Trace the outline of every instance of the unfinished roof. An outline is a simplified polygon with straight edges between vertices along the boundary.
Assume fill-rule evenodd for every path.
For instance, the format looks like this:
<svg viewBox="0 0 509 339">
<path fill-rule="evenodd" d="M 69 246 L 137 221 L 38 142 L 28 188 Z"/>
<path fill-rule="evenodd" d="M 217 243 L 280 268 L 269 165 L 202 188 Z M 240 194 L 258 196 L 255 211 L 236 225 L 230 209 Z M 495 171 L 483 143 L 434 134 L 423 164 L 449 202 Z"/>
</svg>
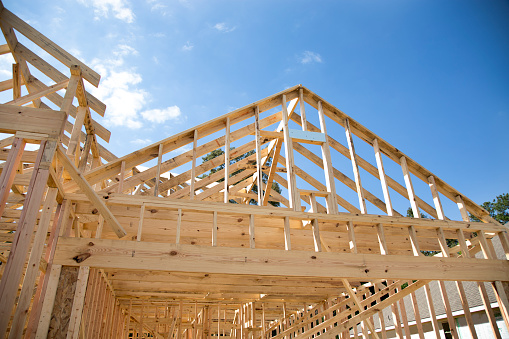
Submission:
<svg viewBox="0 0 509 339">
<path fill-rule="evenodd" d="M 475 281 L 490 321 L 495 321 L 484 282 L 490 282 L 506 324 L 508 303 L 503 287 L 509 280 L 507 228 L 490 217 L 488 212 L 406 155 L 301 84 L 285 90 L 118 158 L 96 141 L 98 137 L 108 142 L 111 134 L 99 121 L 107 113 L 105 105 L 85 88 L 100 85 L 100 75 L 4 8 L 0 14 L 0 25 L 7 44 L 0 46 L 0 54 L 13 54 L 13 78 L 0 82 L 0 90 L 12 92 L 13 99 L 0 105 L 0 132 L 12 135 L 1 140 L 0 215 L 2 275 L 0 283 L 0 333 L 9 333 L 9 338 L 51 337 L 60 332 L 74 338 L 119 338 L 149 336 L 167 338 L 230 336 L 238 338 L 307 338 L 320 332 L 325 337 L 350 337 L 361 323 L 364 336 L 385 337 L 385 324 L 379 322 L 383 308 L 392 308 L 397 332 L 409 329 L 405 311 L 398 312 L 403 297 L 424 289 L 429 305 L 433 305 L 428 283 L 438 279 L 443 305 L 451 328 L 455 328 L 444 281 L 455 281 L 460 298 L 464 290 L 462 281 Z M 21 34 L 54 58 L 43 59 L 16 39 Z M 454 221 L 446 216 L 441 203 L 456 204 L 462 218 Z M 505 255 L 497 257 L 490 240 L 498 236 Z M 405 204 L 412 209 L 414 218 L 395 207 Z M 340 125 L 345 134 L 333 135 L 326 132 Z M 418 302 L 414 302 L 414 318 L 420 322 Z M 214 151 L 217 156 L 204 162 L 201 158 Z M 461 300 L 464 312 L 469 314 L 468 300 Z M 58 71 L 58 62 L 70 70 L 65 74 Z M 436 319 L 432 306 L 425 313 Z M 469 213 L 482 221 L 470 222 Z M 435 335 L 440 330 L 433 319 Z M 476 334 L 471 320 L 468 329 Z M 27 144 L 40 145 L 34 151 Z"/>
</svg>

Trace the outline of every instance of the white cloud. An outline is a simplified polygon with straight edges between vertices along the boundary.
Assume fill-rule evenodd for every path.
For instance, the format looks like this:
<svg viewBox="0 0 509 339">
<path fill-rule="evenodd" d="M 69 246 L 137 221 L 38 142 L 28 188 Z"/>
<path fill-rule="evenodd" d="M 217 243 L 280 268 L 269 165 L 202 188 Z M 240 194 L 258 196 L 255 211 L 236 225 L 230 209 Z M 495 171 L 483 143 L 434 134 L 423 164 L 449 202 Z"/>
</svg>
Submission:
<svg viewBox="0 0 509 339">
<path fill-rule="evenodd" d="M 162 109 L 149 109 L 148 104 L 150 100 L 150 94 L 140 87 L 143 79 L 136 69 L 125 65 L 124 58 L 129 55 L 136 55 L 138 52 L 132 46 L 121 44 L 116 47 L 111 54 L 115 57 L 108 59 L 95 59 L 91 62 L 91 66 L 103 77 L 98 88 L 91 88 L 92 93 L 105 103 L 107 106 L 105 117 L 105 124 L 111 126 L 124 126 L 131 129 L 140 129 L 143 125 L 143 119 L 153 122 L 163 122 L 171 119 L 175 119 L 179 118 L 181 114 L 180 110 L 177 106 L 173 106 Z"/>
<path fill-rule="evenodd" d="M 236 26 L 230 26 L 226 23 L 224 22 L 220 22 L 222 23 L 218 23 L 213 27 L 217 30 L 224 33 L 228 33 L 234 31 L 236 28 Z"/>
<path fill-rule="evenodd" d="M 194 47 L 194 45 L 188 41 L 187 41 L 185 45 L 181 47 L 182 51 L 191 51 Z"/>
<path fill-rule="evenodd" d="M 137 138 L 139 139 L 131 140 L 130 143 L 138 145 L 146 145 L 151 143 L 152 142 L 151 139 L 143 139 Z"/>
<path fill-rule="evenodd" d="M 77 0 L 82 4 L 88 7 L 91 6 L 94 8 L 95 18 L 98 21 L 101 17 L 108 18 L 110 11 L 116 19 L 122 20 L 128 23 L 132 23 L 135 17 L 129 3 L 125 0 Z"/>
<path fill-rule="evenodd" d="M 147 4 L 150 5 L 151 9 L 151 11 L 156 11 L 160 14 L 164 16 L 168 15 L 169 13 L 167 9 L 168 9 L 168 6 L 161 1 L 157 0 L 146 0 Z"/>
<path fill-rule="evenodd" d="M 0 55 L 0 76 L 2 80 L 7 78 L 8 79 L 12 79 L 12 64 L 15 63 L 15 62 L 10 52 L 9 54 Z"/>
<path fill-rule="evenodd" d="M 153 33 L 149 35 L 152 36 L 156 38 L 162 38 L 166 37 L 166 34 L 162 32 L 156 32 L 158 33 Z"/>
<path fill-rule="evenodd" d="M 118 57 L 121 57 L 129 55 L 137 55 L 138 53 L 138 51 L 134 48 L 131 46 L 124 44 L 122 44 L 117 46 L 117 50 L 114 51 L 113 54 Z"/>
<path fill-rule="evenodd" d="M 322 58 L 321 58 L 320 54 L 310 51 L 305 51 L 301 54 L 300 58 L 300 62 L 303 64 L 306 64 L 315 62 L 320 63 L 322 62 Z"/>
<path fill-rule="evenodd" d="M 175 119 L 181 116 L 181 112 L 179 107 L 175 106 L 171 106 L 164 109 L 154 109 L 148 110 L 141 112 L 142 117 L 147 120 L 151 122 L 160 123 L 166 122 L 166 121 L 171 119 Z"/>
</svg>

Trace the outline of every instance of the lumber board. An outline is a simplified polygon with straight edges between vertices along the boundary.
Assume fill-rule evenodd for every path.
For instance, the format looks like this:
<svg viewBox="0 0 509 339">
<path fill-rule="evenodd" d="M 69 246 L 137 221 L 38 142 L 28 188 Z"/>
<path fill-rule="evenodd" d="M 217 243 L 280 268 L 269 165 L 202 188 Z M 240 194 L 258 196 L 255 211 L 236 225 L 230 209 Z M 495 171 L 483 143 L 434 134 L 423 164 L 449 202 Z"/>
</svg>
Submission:
<svg viewBox="0 0 509 339">
<path fill-rule="evenodd" d="M 74 266 L 83 265 L 102 268 L 147 269 L 151 270 L 232 274 L 251 274 L 262 275 L 322 277 L 373 279 L 425 279 L 442 280 L 505 281 L 509 280 L 509 262 L 497 260 L 457 258 L 414 257 L 406 256 L 388 256 L 342 253 L 253 249 L 244 248 L 240 249 L 228 248 L 126 241 L 122 240 L 67 238 L 59 238 L 54 260 L 55 264 Z M 86 252 L 91 256 L 79 264 L 73 258 Z"/>
<path fill-rule="evenodd" d="M 73 56 L 25 22 L 8 10 L 4 8 L 0 14 L 0 19 L 10 24 L 18 31 L 33 42 L 65 65 L 70 68 L 73 65 L 80 65 L 83 71 L 84 78 L 97 88 L 100 80 L 100 75 Z"/>
<path fill-rule="evenodd" d="M 153 154 L 157 154 L 159 144 L 164 144 L 164 149 L 163 153 L 167 153 L 193 142 L 194 130 L 198 130 L 198 135 L 203 138 L 224 128 L 224 120 L 229 116 L 231 125 L 242 121 L 252 116 L 254 107 L 258 105 L 260 113 L 280 105 L 280 99 L 282 94 L 287 94 L 287 100 L 294 99 L 297 95 L 297 91 L 298 85 L 290 88 L 249 105 L 245 106 L 224 115 L 172 136 L 153 144 L 112 161 L 89 172 L 84 176 L 91 185 L 115 175 L 120 172 L 120 166 L 122 161 L 126 161 L 126 168 L 130 168 L 141 164 L 154 158 Z M 65 189 L 76 189 L 75 185 L 70 184 Z M 225 138 L 220 138 L 222 143 Z"/>
<path fill-rule="evenodd" d="M 64 81 L 69 78 L 63 74 L 50 64 L 43 59 L 38 56 L 33 52 L 21 43 L 17 43 L 14 52 L 16 56 L 21 58 L 25 60 L 51 79 L 56 82 Z M 87 91 L 86 94 L 88 102 L 91 108 L 101 116 L 104 117 L 106 105 Z"/>
<path fill-rule="evenodd" d="M 13 106 L 13 105 L 0 104 L 0 133 L 15 133 L 18 131 L 50 135 L 52 136 L 59 135 L 66 120 L 67 116 L 65 112 L 55 111 L 55 110 L 26 107 Z"/>
<path fill-rule="evenodd" d="M 437 188 L 437 190 L 452 201 L 455 202 L 455 198 L 459 195 L 463 197 L 470 212 L 486 222 L 493 222 L 494 220 L 490 217 L 488 212 L 480 206 L 471 200 L 467 198 L 462 194 L 437 176 L 413 160 L 401 151 L 350 117 L 346 114 L 329 103 L 311 91 L 304 87 L 304 100 L 313 107 L 317 108 L 318 101 L 322 101 L 324 108 L 324 113 L 331 119 L 344 127 L 344 120 L 348 117 L 352 133 L 362 139 L 372 146 L 374 138 L 378 140 L 379 146 L 381 151 L 395 162 L 400 164 L 400 158 L 404 156 L 406 159 L 409 171 L 417 177 L 427 183 L 430 176 L 434 177 Z"/>
<path fill-rule="evenodd" d="M 59 146 L 57 150 L 58 158 L 62 163 L 67 171 L 84 192 L 88 199 L 94 204 L 110 227 L 114 230 L 118 237 L 122 237 L 126 235 L 126 233 L 122 227 L 116 219 L 96 193 L 93 189 L 83 177 L 80 171 L 75 167 L 74 163 L 70 161 L 64 151 L 62 146 Z"/>
<path fill-rule="evenodd" d="M 391 217 L 383 215 L 363 215 L 341 212 L 335 215 L 294 211 L 287 209 L 268 206 L 256 206 L 208 202 L 192 201 L 171 200 L 159 197 L 143 196 L 127 196 L 116 193 L 100 194 L 108 205 L 139 206 L 144 203 L 150 206 L 171 209 L 195 210 L 205 212 L 219 211 L 222 213 L 243 214 L 247 215 L 250 214 L 283 218 L 287 216 L 293 219 L 310 220 L 316 218 L 320 221 L 341 222 L 353 221 L 356 224 L 382 224 L 385 226 L 411 226 L 422 227 L 430 229 L 435 229 L 439 227 L 450 230 L 462 229 L 463 231 L 472 232 L 483 230 L 487 232 L 504 232 L 505 228 L 493 223 L 470 222 L 449 220 L 429 219 L 417 219 L 405 217 Z M 74 201 L 88 202 L 88 198 L 83 194 L 74 194 L 70 193 L 65 196 Z"/>
</svg>

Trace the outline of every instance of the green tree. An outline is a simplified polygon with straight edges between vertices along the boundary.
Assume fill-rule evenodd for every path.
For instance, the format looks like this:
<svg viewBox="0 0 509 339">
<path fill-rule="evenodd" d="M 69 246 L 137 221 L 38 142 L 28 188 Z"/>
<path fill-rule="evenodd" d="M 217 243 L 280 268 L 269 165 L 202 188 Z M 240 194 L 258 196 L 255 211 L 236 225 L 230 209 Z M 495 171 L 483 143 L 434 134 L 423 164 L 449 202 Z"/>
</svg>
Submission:
<svg viewBox="0 0 509 339">
<path fill-rule="evenodd" d="M 491 201 L 485 202 L 480 205 L 489 212 L 490 216 L 502 224 L 509 222 L 509 193 L 505 193 L 498 196 Z M 470 219 L 473 221 L 481 221 L 474 216 L 470 214 Z"/>
<path fill-rule="evenodd" d="M 201 158 L 203 162 L 209 161 L 215 158 L 224 154 L 224 151 L 221 149 L 215 149 Z M 256 152 L 252 150 L 230 160 L 230 165 L 235 163 L 250 156 Z M 202 178 L 206 177 L 219 171 L 224 169 L 224 162 L 218 166 L 212 169 L 207 173 L 204 174 L 200 177 Z M 272 189 L 278 193 L 282 192 L 281 188 L 278 183 L 274 182 L 272 184 Z M 268 177 L 264 172 L 262 176 L 262 181 L 267 184 Z M 269 201 L 270 204 L 274 206 L 279 207 L 281 203 L 277 202 Z M 245 170 L 241 169 L 230 174 L 230 177 L 235 175 Z M 252 189 L 254 193 L 258 193 L 258 188 L 256 184 L 255 184 Z M 255 204 L 257 203 L 254 199 L 250 199 L 250 204 Z M 268 162 L 269 167 L 272 162 L 272 158 L 269 157 Z M 222 178 L 217 181 L 219 182 L 223 182 L 225 178 Z M 234 199 L 229 202 L 235 203 Z M 234 150 L 233 146 L 230 150 Z"/>
<path fill-rule="evenodd" d="M 412 217 L 413 219 L 414 215 L 413 211 L 411 207 L 410 206 L 407 210 L 407 215 L 405 216 L 410 217 Z M 420 217 L 425 219 L 429 219 L 429 216 L 428 216 L 422 212 L 420 212 Z"/>
</svg>

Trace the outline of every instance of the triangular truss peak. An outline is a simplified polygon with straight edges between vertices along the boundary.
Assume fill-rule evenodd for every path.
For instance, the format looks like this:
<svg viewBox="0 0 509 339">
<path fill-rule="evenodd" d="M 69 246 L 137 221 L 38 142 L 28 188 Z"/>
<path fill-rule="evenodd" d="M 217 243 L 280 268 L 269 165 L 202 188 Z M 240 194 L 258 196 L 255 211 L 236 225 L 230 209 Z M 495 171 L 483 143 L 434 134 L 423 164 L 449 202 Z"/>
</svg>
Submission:
<svg viewBox="0 0 509 339">
<path fill-rule="evenodd" d="M 494 337 L 501 337 L 494 312 L 500 313 L 507 327 L 509 304 L 506 291 L 509 274 L 507 227 L 490 218 L 489 213 L 371 131 L 300 84 L 118 158 L 97 142 L 97 136 L 108 142 L 110 133 L 96 120 L 107 114 L 105 105 L 86 90 L 87 85 L 99 85 L 100 76 L 0 4 L 0 26 L 6 41 L 0 52 L 14 56 L 12 78 L 0 81 L 0 90 L 13 96 L 0 106 L 0 132 L 10 135 L 1 141 L 0 210 L 0 332 L 11 338 L 41 338 L 62 335 L 72 338 L 143 338 L 208 339 L 221 336 L 239 339 L 348 338 L 361 334 L 366 338 L 409 337 L 411 331 L 423 338 L 427 331 L 438 337 L 447 324 L 454 339 L 461 333 L 456 323 L 465 320 L 467 333 L 477 339 L 474 312 L 484 312 Z M 45 60 L 17 40 L 20 35 L 29 43 L 40 47 L 55 59 Z M 62 64 L 70 70 L 66 75 L 57 70 Z M 26 144 L 39 144 L 39 149 L 28 148 Z M 483 222 L 470 222 L 470 214 Z M 405 217 L 408 207 L 415 217 Z M 457 212 L 441 205 L 457 206 Z M 34 74 L 48 77 L 40 81 Z"/>
</svg>

